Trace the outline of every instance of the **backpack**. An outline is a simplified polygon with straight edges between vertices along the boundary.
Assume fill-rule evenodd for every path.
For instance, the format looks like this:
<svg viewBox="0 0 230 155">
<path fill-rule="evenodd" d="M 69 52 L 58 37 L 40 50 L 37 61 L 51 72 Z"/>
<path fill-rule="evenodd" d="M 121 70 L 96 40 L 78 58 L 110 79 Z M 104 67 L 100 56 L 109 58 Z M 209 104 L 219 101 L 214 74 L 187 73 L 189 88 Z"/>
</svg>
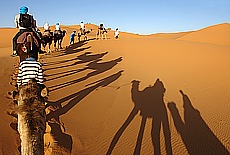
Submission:
<svg viewBox="0 0 230 155">
<path fill-rule="evenodd" d="M 51 35 L 50 31 L 48 30 L 46 31 L 44 31 L 43 36 L 45 36 L 50 37 Z"/>
<path fill-rule="evenodd" d="M 22 27 L 27 28 L 32 27 L 32 19 L 31 15 L 27 14 L 20 14 L 19 21 L 19 25 Z"/>
</svg>

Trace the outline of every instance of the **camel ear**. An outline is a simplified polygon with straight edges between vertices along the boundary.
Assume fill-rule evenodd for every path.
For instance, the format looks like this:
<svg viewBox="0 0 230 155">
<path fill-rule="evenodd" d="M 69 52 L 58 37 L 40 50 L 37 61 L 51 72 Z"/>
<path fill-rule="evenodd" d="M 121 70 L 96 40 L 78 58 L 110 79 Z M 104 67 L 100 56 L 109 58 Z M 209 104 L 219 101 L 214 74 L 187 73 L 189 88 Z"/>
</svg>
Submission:
<svg viewBox="0 0 230 155">
<path fill-rule="evenodd" d="M 48 97 L 49 93 L 49 91 L 47 87 L 46 87 L 42 89 L 41 92 L 41 96 L 44 97 Z"/>
</svg>

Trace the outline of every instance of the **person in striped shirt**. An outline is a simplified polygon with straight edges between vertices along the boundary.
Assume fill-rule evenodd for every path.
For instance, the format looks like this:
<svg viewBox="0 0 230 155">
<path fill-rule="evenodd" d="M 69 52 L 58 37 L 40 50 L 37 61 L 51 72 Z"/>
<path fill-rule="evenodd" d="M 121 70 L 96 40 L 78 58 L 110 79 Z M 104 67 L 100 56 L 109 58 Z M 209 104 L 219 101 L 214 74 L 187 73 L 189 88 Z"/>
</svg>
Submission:
<svg viewBox="0 0 230 155">
<path fill-rule="evenodd" d="M 43 86 L 43 80 L 44 82 L 42 67 L 41 63 L 35 60 L 34 55 L 34 54 L 30 52 L 28 55 L 28 58 L 24 61 L 21 62 L 19 66 L 19 72 L 17 78 L 17 83 L 18 87 L 22 85 L 23 85 L 27 84 L 30 79 L 34 79 L 36 80 L 38 84 L 42 84 Z"/>
</svg>

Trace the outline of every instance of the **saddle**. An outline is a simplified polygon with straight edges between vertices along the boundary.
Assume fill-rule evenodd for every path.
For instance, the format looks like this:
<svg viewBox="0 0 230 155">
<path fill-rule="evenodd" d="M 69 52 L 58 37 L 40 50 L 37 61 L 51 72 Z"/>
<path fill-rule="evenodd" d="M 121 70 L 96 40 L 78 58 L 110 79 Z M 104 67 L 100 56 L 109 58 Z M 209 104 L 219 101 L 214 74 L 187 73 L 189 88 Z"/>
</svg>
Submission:
<svg viewBox="0 0 230 155">
<path fill-rule="evenodd" d="M 43 36 L 44 37 L 51 37 L 53 35 L 49 32 L 51 31 L 44 31 Z"/>
<path fill-rule="evenodd" d="M 23 43 L 22 44 L 28 41 L 27 40 L 27 39 L 29 35 L 32 37 L 29 37 L 33 39 L 31 40 L 29 40 L 35 43 L 37 47 L 39 47 L 39 43 L 35 36 L 33 35 L 35 35 L 34 32 L 24 32 L 18 37 L 17 42 L 17 44 Z"/>
<path fill-rule="evenodd" d="M 62 31 L 60 30 L 56 30 L 55 29 L 54 34 L 61 35 L 62 35 Z"/>
</svg>

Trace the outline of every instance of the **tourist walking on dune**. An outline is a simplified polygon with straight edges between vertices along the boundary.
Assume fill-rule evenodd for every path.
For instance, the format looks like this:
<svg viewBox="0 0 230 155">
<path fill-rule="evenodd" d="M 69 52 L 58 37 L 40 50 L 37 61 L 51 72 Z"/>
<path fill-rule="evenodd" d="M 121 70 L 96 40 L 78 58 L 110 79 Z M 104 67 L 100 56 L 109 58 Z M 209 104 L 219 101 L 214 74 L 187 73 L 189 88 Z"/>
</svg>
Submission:
<svg viewBox="0 0 230 155">
<path fill-rule="evenodd" d="M 114 38 L 117 39 L 119 38 L 119 31 L 117 27 L 114 33 Z"/>
<path fill-rule="evenodd" d="M 71 33 L 70 38 L 70 45 L 74 44 L 74 39 L 76 35 L 76 31 L 75 30 Z"/>
</svg>

